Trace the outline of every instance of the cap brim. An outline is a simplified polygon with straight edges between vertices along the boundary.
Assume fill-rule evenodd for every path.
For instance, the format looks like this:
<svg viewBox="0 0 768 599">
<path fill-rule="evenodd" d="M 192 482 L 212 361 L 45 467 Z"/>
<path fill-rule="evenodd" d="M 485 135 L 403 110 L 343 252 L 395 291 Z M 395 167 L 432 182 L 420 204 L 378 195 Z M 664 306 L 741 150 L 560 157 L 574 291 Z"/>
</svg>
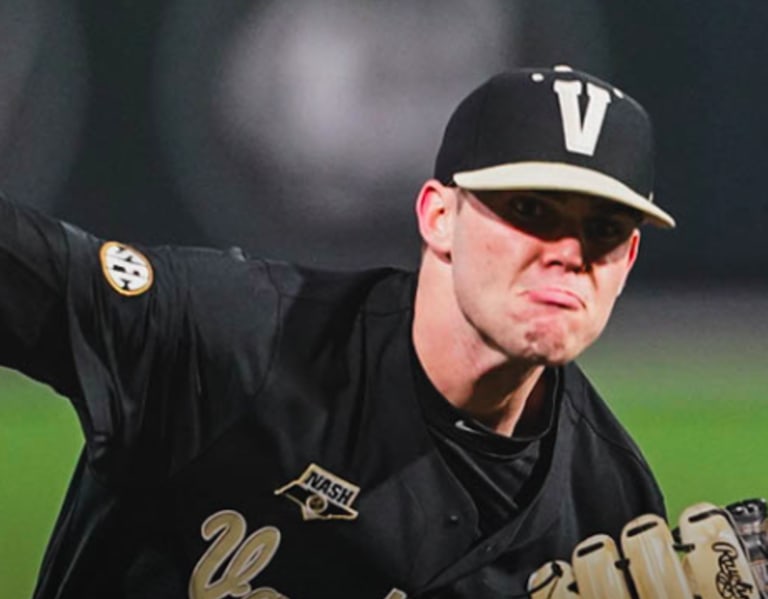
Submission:
<svg viewBox="0 0 768 599">
<path fill-rule="evenodd" d="M 638 210 L 645 214 L 648 222 L 664 228 L 674 228 L 676 223 L 673 217 L 658 207 L 648 198 L 644 197 L 616 179 L 594 170 L 565 163 L 535 162 L 521 162 L 456 173 L 453 177 L 454 182 L 461 187 L 471 190 L 516 190 L 533 189 L 577 192 L 602 197 L 628 206 Z"/>
</svg>

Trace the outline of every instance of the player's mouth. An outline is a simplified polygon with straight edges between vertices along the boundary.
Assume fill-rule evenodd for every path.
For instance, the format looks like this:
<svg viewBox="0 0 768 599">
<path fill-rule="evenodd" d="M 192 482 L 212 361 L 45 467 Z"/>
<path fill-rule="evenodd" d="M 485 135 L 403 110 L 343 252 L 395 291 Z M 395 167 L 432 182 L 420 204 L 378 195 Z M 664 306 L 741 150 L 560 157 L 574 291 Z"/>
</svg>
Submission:
<svg viewBox="0 0 768 599">
<path fill-rule="evenodd" d="M 569 289 L 558 287 L 545 287 L 543 288 L 530 289 L 525 293 L 531 301 L 538 304 L 542 304 L 569 310 L 578 310 L 586 307 L 586 303 L 581 295 Z"/>
</svg>

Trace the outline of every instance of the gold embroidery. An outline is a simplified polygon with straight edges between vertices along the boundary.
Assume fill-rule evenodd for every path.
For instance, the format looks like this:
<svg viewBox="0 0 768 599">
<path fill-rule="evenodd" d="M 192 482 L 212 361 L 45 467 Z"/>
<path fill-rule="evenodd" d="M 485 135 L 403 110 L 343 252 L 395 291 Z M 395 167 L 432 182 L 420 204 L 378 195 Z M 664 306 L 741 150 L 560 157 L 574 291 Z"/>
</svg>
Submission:
<svg viewBox="0 0 768 599">
<path fill-rule="evenodd" d="M 245 538 L 247 527 L 244 517 L 236 511 L 224 510 L 216 513 L 206 519 L 201 528 L 203 539 L 213 542 L 193 570 L 189 585 L 189 599 L 223 599 L 231 597 L 250 599 L 288 599 L 273 589 L 264 587 L 253 590 L 251 583 L 268 565 L 276 553 L 280 543 L 280 532 L 276 527 L 265 526 Z M 229 560 L 219 578 L 214 581 L 214 576 L 225 564 Z"/>
<path fill-rule="evenodd" d="M 269 564 L 277 552 L 281 538 L 280 531 L 274 526 L 264 526 L 246 538 L 247 526 L 245 518 L 239 513 L 233 510 L 222 510 L 207 518 L 201 528 L 202 537 L 211 544 L 195 566 L 189 583 L 188 592 L 189 599 L 287 599 L 289 598 L 271 587 L 252 588 L 252 582 Z M 394 587 L 383 599 L 407 599 L 407 594 Z M 217 572 L 221 572 L 220 576 L 214 581 Z"/>
</svg>

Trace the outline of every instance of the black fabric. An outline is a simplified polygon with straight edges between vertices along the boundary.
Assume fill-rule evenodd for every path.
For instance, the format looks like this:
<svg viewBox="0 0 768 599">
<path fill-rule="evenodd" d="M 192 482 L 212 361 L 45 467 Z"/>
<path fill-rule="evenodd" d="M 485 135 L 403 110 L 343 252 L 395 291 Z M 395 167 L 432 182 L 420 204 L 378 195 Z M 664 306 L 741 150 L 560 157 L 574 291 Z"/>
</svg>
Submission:
<svg viewBox="0 0 768 599">
<path fill-rule="evenodd" d="M 488 535 L 508 521 L 525 506 L 531 494 L 538 490 L 531 476 L 537 463 L 542 463 L 541 441 L 552 432 L 556 403 L 560 401 L 561 390 L 557 383 L 558 371 L 550 368 L 545 373 L 547 391 L 541 429 L 532 435 L 507 437 L 497 434 L 472 418 L 469 414 L 453 406 L 438 393 L 425 374 L 413 351 L 412 360 L 416 387 L 426 422 L 441 454 L 453 473 L 473 499 L 479 516 L 479 527 L 481 535 Z M 522 489 L 526 489 L 527 495 L 519 495 Z"/>
<path fill-rule="evenodd" d="M 155 280 L 147 291 L 128 297 L 107 284 L 99 256 L 102 240 L 0 202 L 0 276 L 4 290 L 0 310 L 4 361 L 68 392 L 82 422 L 86 445 L 45 556 L 35 599 L 168 597 L 225 598 L 271 588 L 293 599 L 384 598 L 396 587 L 411 597 L 499 598 L 522 592 L 529 573 L 550 558 L 567 558 L 576 542 L 597 531 L 617 535 L 625 521 L 644 512 L 664 513 L 661 495 L 641 454 L 575 364 L 561 368 L 552 425 L 539 439 L 534 461 L 522 471 L 515 509 L 482 530 L 476 492 L 441 450 L 423 415 L 414 378 L 410 337 L 415 275 L 388 269 L 351 273 L 317 272 L 279 263 L 247 259 L 241 253 L 197 249 L 139 248 L 152 265 Z"/>
</svg>

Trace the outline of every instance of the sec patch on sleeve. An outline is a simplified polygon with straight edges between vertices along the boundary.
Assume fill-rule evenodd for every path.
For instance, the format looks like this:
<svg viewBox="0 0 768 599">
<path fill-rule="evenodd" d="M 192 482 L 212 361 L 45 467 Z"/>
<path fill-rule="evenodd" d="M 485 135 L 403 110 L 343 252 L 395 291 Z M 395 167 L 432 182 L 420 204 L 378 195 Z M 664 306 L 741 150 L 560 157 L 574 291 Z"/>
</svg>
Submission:
<svg viewBox="0 0 768 599">
<path fill-rule="evenodd" d="M 126 296 L 135 296 L 146 292 L 152 285 L 154 276 L 152 267 L 147 257 L 137 250 L 125 244 L 112 241 L 107 241 L 100 248 L 100 261 L 105 278 L 112 288 L 119 293 Z"/>
</svg>

